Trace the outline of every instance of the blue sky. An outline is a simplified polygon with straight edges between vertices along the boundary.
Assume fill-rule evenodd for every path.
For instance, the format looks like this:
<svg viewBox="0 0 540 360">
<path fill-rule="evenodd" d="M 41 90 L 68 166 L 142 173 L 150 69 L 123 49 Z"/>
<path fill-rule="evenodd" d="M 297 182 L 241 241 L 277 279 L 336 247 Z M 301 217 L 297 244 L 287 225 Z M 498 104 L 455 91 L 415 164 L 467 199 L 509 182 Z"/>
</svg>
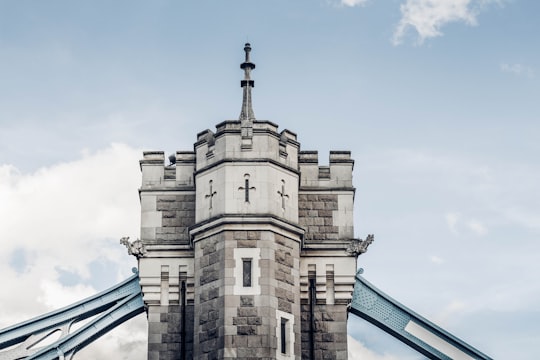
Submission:
<svg viewBox="0 0 540 360">
<path fill-rule="evenodd" d="M 398 300 L 495 358 L 536 359 L 540 334 L 540 293 L 538 255 L 540 251 L 540 141 L 540 50 L 538 45 L 540 2 L 528 0 L 437 0 L 184 1 L 0 1 L 0 239 L 2 243 L 0 271 L 7 279 L 0 297 L 0 328 L 101 290 L 128 276 L 134 263 L 117 243 L 120 236 L 138 237 L 138 162 L 143 150 L 190 150 L 198 132 L 227 119 L 236 119 L 240 113 L 243 43 L 250 41 L 255 69 L 254 109 L 257 119 L 270 120 L 297 133 L 303 150 L 319 150 L 321 164 L 327 161 L 327 150 L 351 150 L 355 159 L 355 230 L 358 238 L 374 232 L 376 241 L 360 259 L 366 278 Z M 369 325 L 351 319 L 350 332 L 362 345 L 367 359 L 415 359 L 419 357 Z M 137 320 L 81 354 L 94 359 L 104 348 L 134 359 L 128 349 L 144 346 L 144 321 Z"/>
</svg>

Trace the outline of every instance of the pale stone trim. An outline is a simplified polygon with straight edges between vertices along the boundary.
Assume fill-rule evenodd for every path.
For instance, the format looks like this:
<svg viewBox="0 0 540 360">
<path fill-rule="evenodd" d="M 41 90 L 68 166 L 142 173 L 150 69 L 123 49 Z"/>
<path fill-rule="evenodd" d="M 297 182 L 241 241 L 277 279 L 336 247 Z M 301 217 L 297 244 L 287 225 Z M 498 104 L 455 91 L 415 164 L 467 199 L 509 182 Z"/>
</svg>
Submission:
<svg viewBox="0 0 540 360">
<path fill-rule="evenodd" d="M 261 275 L 261 270 L 259 265 L 259 261 L 261 257 L 261 248 L 234 248 L 234 256 L 235 264 L 234 273 L 234 277 L 235 281 L 233 289 L 233 295 L 261 295 L 261 288 L 259 284 L 259 279 Z M 243 262 L 242 260 L 248 258 L 252 259 L 252 274 L 251 285 L 253 286 L 247 287 L 243 287 Z"/>
<path fill-rule="evenodd" d="M 289 313 L 284 312 L 276 309 L 276 332 L 277 342 L 276 355 L 276 359 L 280 360 L 284 360 L 295 359 L 294 348 L 295 339 L 294 326 L 294 315 Z M 281 327 L 281 319 L 283 318 L 287 320 L 287 327 L 288 333 L 286 334 L 286 338 L 288 341 L 286 345 L 287 349 L 286 354 L 281 354 L 281 333 L 280 335 Z"/>
<path fill-rule="evenodd" d="M 224 215 L 196 225 L 190 228 L 189 233 L 193 243 L 208 237 L 213 236 L 225 230 L 236 231 L 234 230 L 245 231 L 271 231 L 289 238 L 294 239 L 304 234 L 305 230 L 299 226 L 280 218 L 269 215 L 254 216 Z"/>
</svg>

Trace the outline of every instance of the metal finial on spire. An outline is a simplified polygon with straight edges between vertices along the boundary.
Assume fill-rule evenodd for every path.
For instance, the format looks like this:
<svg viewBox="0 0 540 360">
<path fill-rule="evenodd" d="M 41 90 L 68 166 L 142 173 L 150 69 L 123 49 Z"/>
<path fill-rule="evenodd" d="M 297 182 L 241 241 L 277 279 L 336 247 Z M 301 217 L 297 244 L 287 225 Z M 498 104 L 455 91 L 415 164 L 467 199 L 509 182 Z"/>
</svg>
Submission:
<svg viewBox="0 0 540 360">
<path fill-rule="evenodd" d="M 244 78 L 241 82 L 241 86 L 243 89 L 243 97 L 242 108 L 240 116 L 240 120 L 254 120 L 255 118 L 252 106 L 251 94 L 251 90 L 254 86 L 254 81 L 250 79 L 250 72 L 255 68 L 255 64 L 250 61 L 251 44 L 246 43 L 244 48 L 245 54 L 245 62 L 240 65 L 240 68 L 244 70 Z"/>
</svg>

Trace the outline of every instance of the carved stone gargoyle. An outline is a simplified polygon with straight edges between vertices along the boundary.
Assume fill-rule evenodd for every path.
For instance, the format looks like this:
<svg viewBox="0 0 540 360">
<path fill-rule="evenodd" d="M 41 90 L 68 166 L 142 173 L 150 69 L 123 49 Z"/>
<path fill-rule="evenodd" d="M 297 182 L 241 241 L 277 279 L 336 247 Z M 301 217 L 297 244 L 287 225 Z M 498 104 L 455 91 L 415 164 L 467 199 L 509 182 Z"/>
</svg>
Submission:
<svg viewBox="0 0 540 360">
<path fill-rule="evenodd" d="M 348 246 L 346 250 L 349 255 L 357 257 L 367 251 L 368 247 L 374 240 L 374 236 L 373 234 L 369 234 L 366 238 L 365 240 L 359 239 L 352 239 Z"/>
<path fill-rule="evenodd" d="M 147 251 L 145 247 L 141 240 L 137 239 L 136 241 L 131 242 L 129 241 L 129 237 L 122 237 L 120 240 L 120 244 L 122 244 L 126 246 L 128 251 L 128 254 L 134 256 L 138 259 L 144 256 L 147 252 Z"/>
</svg>

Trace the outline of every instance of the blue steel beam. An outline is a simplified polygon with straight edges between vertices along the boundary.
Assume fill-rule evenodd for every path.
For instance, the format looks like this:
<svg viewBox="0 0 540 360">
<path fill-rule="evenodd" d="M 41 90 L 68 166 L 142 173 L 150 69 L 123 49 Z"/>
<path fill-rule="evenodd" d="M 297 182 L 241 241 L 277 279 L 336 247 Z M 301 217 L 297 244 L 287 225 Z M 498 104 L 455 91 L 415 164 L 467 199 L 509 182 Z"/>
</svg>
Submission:
<svg viewBox="0 0 540 360">
<path fill-rule="evenodd" d="M 88 344 L 116 326 L 144 311 L 144 305 L 137 272 L 136 274 L 119 284 L 98 294 L 69 306 L 4 329 L 0 330 L 0 360 L 31 359 L 70 359 L 79 350 Z M 53 333 L 61 331 L 60 340 L 40 348 L 39 343 Z M 71 325 L 99 314 L 100 315 L 71 334 L 69 333 Z"/>
<path fill-rule="evenodd" d="M 125 299 L 109 310 L 73 333 L 57 341 L 26 358 L 28 360 L 52 360 L 57 359 L 62 356 L 70 360 L 76 352 L 117 326 L 137 315 L 145 311 L 141 293 L 138 294 L 134 294 Z"/>
<path fill-rule="evenodd" d="M 430 359 L 442 360 L 463 359 L 469 360 L 471 359 L 492 360 L 491 358 L 439 327 L 398 302 L 374 286 L 360 275 L 364 271 L 360 269 L 357 274 L 351 305 L 349 311 L 373 324 L 424 355 Z"/>
</svg>

